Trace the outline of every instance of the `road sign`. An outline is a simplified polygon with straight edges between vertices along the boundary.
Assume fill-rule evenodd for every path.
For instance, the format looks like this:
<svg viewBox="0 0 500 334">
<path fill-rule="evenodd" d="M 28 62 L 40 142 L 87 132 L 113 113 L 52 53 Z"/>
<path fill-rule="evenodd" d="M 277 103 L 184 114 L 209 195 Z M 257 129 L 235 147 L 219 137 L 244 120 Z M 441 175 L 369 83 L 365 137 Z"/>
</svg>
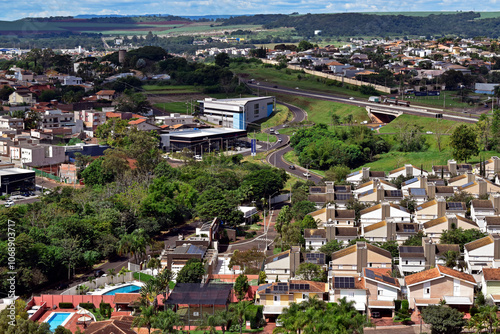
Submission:
<svg viewBox="0 0 500 334">
<path fill-rule="evenodd" d="M 256 145 L 257 147 L 256 142 L 257 142 L 256 139 L 251 139 L 251 154 L 252 156 L 256 156 Z"/>
</svg>

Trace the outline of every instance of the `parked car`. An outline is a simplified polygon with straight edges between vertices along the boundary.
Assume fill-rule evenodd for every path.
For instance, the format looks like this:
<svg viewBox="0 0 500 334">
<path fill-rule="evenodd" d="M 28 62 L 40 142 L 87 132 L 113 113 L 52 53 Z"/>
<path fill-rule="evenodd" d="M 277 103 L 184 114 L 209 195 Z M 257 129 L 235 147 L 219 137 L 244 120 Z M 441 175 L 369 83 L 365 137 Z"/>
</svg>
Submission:
<svg viewBox="0 0 500 334">
<path fill-rule="evenodd" d="M 100 270 L 96 270 L 94 273 L 95 278 L 96 277 L 100 277 L 106 274 L 105 273 L 104 271 L 99 269 Z"/>
<path fill-rule="evenodd" d="M 202 156 L 200 155 L 194 155 L 194 159 L 197 160 L 202 160 Z"/>
<path fill-rule="evenodd" d="M 371 313 L 373 319 L 374 318 L 381 318 L 381 316 L 380 312 L 375 311 Z"/>
<path fill-rule="evenodd" d="M 294 165 L 290 165 L 289 168 L 289 169 L 294 170 L 296 169 Z"/>
<path fill-rule="evenodd" d="M 6 199 L 5 206 L 5 207 L 9 207 L 15 204 L 13 200 L 9 199 L 7 201 Z"/>
</svg>

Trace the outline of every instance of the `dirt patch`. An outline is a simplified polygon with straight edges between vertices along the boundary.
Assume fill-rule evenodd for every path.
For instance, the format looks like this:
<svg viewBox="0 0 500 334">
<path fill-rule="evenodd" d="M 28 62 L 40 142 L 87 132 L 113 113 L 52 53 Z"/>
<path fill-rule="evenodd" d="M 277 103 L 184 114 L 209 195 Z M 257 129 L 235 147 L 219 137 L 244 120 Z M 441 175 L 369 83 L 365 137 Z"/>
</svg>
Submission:
<svg viewBox="0 0 500 334">
<path fill-rule="evenodd" d="M 185 21 L 147 21 L 143 22 L 138 22 L 136 23 L 142 25 L 146 24 L 165 25 L 169 25 L 178 24 L 187 25 L 191 24 L 191 22 Z"/>
</svg>

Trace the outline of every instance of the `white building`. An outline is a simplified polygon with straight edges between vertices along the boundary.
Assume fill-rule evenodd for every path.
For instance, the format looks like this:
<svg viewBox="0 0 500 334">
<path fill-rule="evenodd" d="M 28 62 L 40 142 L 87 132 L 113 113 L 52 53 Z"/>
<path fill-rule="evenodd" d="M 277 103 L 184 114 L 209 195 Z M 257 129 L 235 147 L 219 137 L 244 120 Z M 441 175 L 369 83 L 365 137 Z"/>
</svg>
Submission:
<svg viewBox="0 0 500 334">
<path fill-rule="evenodd" d="M 211 123 L 225 127 L 237 129 L 246 130 L 248 124 L 270 116 L 275 109 L 276 100 L 275 97 L 255 97 L 253 98 L 217 99 L 213 98 L 207 98 L 198 102 L 200 103 L 200 110 L 203 118 Z"/>
</svg>

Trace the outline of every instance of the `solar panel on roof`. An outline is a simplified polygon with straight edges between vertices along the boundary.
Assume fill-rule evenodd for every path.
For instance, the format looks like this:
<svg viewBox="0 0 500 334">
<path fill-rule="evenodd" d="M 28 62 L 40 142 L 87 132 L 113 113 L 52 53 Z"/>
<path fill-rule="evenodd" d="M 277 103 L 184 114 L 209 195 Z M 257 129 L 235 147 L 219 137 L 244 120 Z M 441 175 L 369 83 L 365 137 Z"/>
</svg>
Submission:
<svg viewBox="0 0 500 334">
<path fill-rule="evenodd" d="M 407 233 L 415 232 L 415 226 L 410 224 L 404 224 L 403 226 L 404 232 L 409 232 Z"/>
<path fill-rule="evenodd" d="M 194 245 L 190 245 L 190 246 L 187 251 L 186 253 L 189 254 L 203 254 L 204 252 L 203 250 Z"/>
<path fill-rule="evenodd" d="M 402 197 L 402 191 L 400 190 L 388 190 L 388 193 L 390 197 Z"/>
<path fill-rule="evenodd" d="M 395 284 L 395 279 L 391 277 L 384 276 L 382 277 L 383 281 L 384 281 L 391 284 Z"/>
<path fill-rule="evenodd" d="M 426 194 L 426 193 L 425 189 L 421 188 L 412 188 L 411 187 L 410 192 L 412 195 L 421 196 L 425 196 Z"/>
<path fill-rule="evenodd" d="M 320 193 L 324 190 L 321 188 L 315 187 L 311 187 L 310 190 L 311 193 Z"/>
<path fill-rule="evenodd" d="M 342 289 L 342 288 L 353 289 L 354 287 L 354 277 L 335 277 L 334 280 L 334 287 Z"/>
<path fill-rule="evenodd" d="M 325 254 L 323 253 L 306 253 L 305 256 L 305 261 L 311 263 L 320 264 L 324 264 L 325 262 Z"/>
<path fill-rule="evenodd" d="M 448 209 L 451 210 L 462 210 L 463 208 L 462 203 L 460 202 L 451 202 L 447 203 L 448 205 Z"/>
<path fill-rule="evenodd" d="M 365 273 L 368 278 L 374 279 L 375 277 L 375 275 L 373 271 L 371 270 L 367 269 L 366 268 Z"/>
<path fill-rule="evenodd" d="M 352 194 L 335 194 L 335 198 L 338 200 L 349 200 L 352 196 Z"/>
<path fill-rule="evenodd" d="M 399 248 L 401 253 L 422 253 L 423 251 L 423 247 L 419 246 L 400 246 Z"/>
<path fill-rule="evenodd" d="M 464 188 L 469 186 L 475 183 L 473 182 L 469 182 L 461 186 L 461 188 Z"/>
<path fill-rule="evenodd" d="M 404 182 L 404 185 L 407 185 L 418 181 L 418 178 L 413 178 Z"/>
</svg>

